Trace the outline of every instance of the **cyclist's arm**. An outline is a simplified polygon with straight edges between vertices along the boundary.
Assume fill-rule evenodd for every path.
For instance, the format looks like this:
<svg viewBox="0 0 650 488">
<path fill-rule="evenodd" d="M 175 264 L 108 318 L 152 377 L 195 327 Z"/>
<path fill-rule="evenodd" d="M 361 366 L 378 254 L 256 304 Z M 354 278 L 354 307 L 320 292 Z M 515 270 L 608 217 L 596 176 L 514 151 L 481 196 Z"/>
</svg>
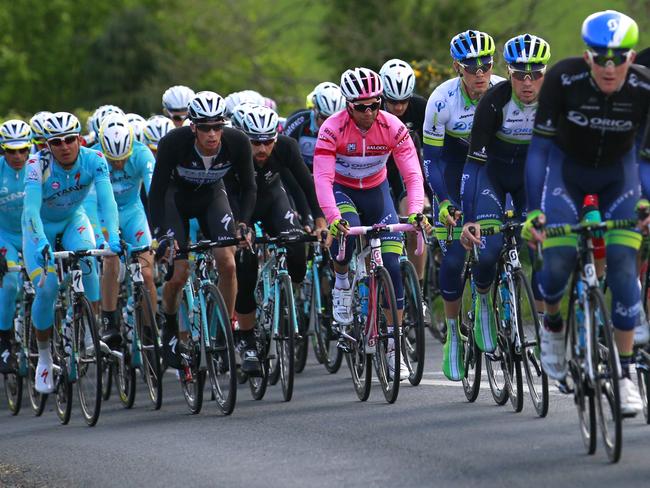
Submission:
<svg viewBox="0 0 650 488">
<path fill-rule="evenodd" d="M 240 208 L 239 221 L 244 223 L 250 227 L 253 225 L 252 219 L 257 197 L 257 187 L 255 177 L 255 172 L 253 163 L 251 145 L 247 137 L 242 132 L 234 131 L 242 141 L 238 140 L 236 145 L 233 149 L 233 166 L 237 174 L 240 191 Z"/>
<path fill-rule="evenodd" d="M 532 211 L 541 208 L 542 195 L 546 173 L 548 156 L 554 140 L 557 129 L 557 121 L 563 108 L 560 71 L 552 67 L 546 75 L 541 91 L 535 121 L 532 139 L 527 152 L 525 175 L 525 185 L 527 200 L 527 210 Z"/>
<path fill-rule="evenodd" d="M 149 207 L 150 227 L 155 230 L 158 229 L 162 230 L 161 227 L 164 223 L 165 213 L 165 195 L 171 179 L 173 169 L 175 165 L 175 160 L 176 152 L 173 145 L 173 140 L 165 136 L 159 142 L 148 198 Z"/>
<path fill-rule="evenodd" d="M 38 155 L 29 161 L 25 172 L 24 203 L 22 218 L 22 231 L 26 238 L 35 241 L 41 241 L 46 239 L 40 214 L 42 202 L 42 175 L 41 164 Z"/>
<path fill-rule="evenodd" d="M 424 186 L 423 178 L 420 167 L 420 162 L 416 148 L 405 125 L 400 122 L 394 126 L 395 130 L 393 138 L 397 142 L 393 149 L 392 153 L 397 167 L 402 178 L 407 192 L 408 214 L 422 213 L 424 204 Z"/>
<path fill-rule="evenodd" d="M 449 196 L 444 177 L 439 164 L 444 143 L 445 129 L 445 125 L 449 118 L 449 109 L 443 91 L 438 89 L 433 92 L 428 101 L 426 106 L 423 130 L 423 142 L 424 168 L 427 181 L 432 191 L 436 196 L 439 201 L 447 200 Z"/>
<path fill-rule="evenodd" d="M 650 195 L 650 113 L 649 111 L 648 120 L 645 125 L 644 135 L 639 145 L 639 175 L 641 183 L 642 195 L 647 199 Z"/>
<path fill-rule="evenodd" d="M 315 218 L 320 218 L 324 217 L 323 213 L 319 205 L 314 186 L 314 181 L 301 156 L 298 144 L 294 139 L 290 139 L 289 149 L 285 163 L 287 167 L 295 179 L 307 200 L 311 211 L 311 215 Z"/>
<path fill-rule="evenodd" d="M 109 236 L 109 242 L 112 239 L 119 239 L 119 217 L 118 210 L 111 183 L 107 163 L 104 157 L 97 155 L 96 164 L 94 171 L 94 180 L 97 196 L 99 214 L 101 219 L 105 226 Z"/>
<path fill-rule="evenodd" d="M 142 179 L 147 196 L 150 191 L 151 184 L 155 163 L 155 158 L 152 152 L 148 147 L 143 147 L 140 154 L 140 159 L 142 171 Z"/>
<path fill-rule="evenodd" d="M 341 214 L 336 204 L 333 190 L 333 186 L 335 175 L 336 149 L 336 136 L 333 130 L 329 128 L 327 120 L 320 129 L 314 153 L 313 167 L 316 196 L 328 223 L 341 218 Z"/>
<path fill-rule="evenodd" d="M 492 89 L 479 103 L 475 112 L 471 134 L 468 154 L 463 172 L 463 185 L 461 190 L 462 209 L 466 222 L 474 222 L 476 217 L 476 210 L 475 205 L 477 194 L 478 174 L 480 170 L 487 162 L 487 150 L 494 135 L 500 126 L 503 118 L 502 111 L 503 104 L 492 95 L 498 93 Z M 511 91 L 507 90 L 509 99 Z"/>
<path fill-rule="evenodd" d="M 299 213 L 302 225 L 311 225 L 313 218 L 309 204 L 303 190 L 291 172 L 287 167 L 283 166 L 280 169 L 280 176 L 285 189 L 295 205 L 295 210 Z"/>
</svg>

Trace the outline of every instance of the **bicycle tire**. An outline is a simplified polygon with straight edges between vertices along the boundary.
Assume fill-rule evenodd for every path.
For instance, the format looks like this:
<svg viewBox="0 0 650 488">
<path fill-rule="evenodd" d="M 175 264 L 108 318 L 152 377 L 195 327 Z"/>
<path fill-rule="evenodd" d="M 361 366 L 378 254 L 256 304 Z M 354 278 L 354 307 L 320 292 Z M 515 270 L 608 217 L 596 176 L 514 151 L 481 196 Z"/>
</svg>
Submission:
<svg viewBox="0 0 650 488">
<path fill-rule="evenodd" d="M 500 325 L 497 325 L 497 346 L 494 352 L 484 354 L 486 362 L 486 372 L 490 389 L 494 402 L 499 406 L 505 405 L 509 398 L 509 394 L 507 380 L 507 366 L 504 340 Z M 493 313 L 498 324 L 500 321 L 498 310 L 498 306 L 500 299 L 500 294 L 498 288 L 498 281 L 495 281 L 492 289 L 493 299 Z"/>
<path fill-rule="evenodd" d="M 200 344 L 196 342 L 193 336 L 194 325 L 189 322 L 189 309 L 185 290 L 182 295 L 182 300 L 179 309 L 179 325 L 180 327 L 181 314 L 186 314 L 187 334 L 188 335 L 187 342 L 181 349 L 182 363 L 182 369 L 178 370 L 177 376 L 187 407 L 191 414 L 195 415 L 201 412 L 203 401 L 203 396 L 206 372 L 199 369 L 199 354 Z M 181 341 L 179 336 L 179 342 L 177 347 L 181 348 Z M 193 314 L 194 320 L 196 320 L 196 314 Z"/>
<path fill-rule="evenodd" d="M 20 411 L 22 403 L 23 389 L 23 378 L 20 373 L 19 368 L 19 362 L 22 349 L 19 343 L 17 343 L 14 335 L 12 333 L 11 344 L 11 356 L 15 364 L 12 372 L 3 375 L 4 390 L 8 405 L 9 410 L 12 416 L 16 416 Z"/>
<path fill-rule="evenodd" d="M 587 379 L 586 374 L 581 365 L 582 358 L 571 358 L 568 363 L 569 370 L 574 384 L 574 401 L 578 413 L 579 421 L 579 428 L 582 441 L 588 455 L 593 455 L 596 451 L 597 431 L 596 433 L 597 425 L 595 401 L 594 393 Z M 575 283 L 572 281 L 572 291 L 569 303 L 568 329 L 569 333 L 570 347 L 570 351 L 576 351 L 578 347 L 578 329 L 575 319 L 575 307 L 578 306 L 575 294 Z"/>
<path fill-rule="evenodd" d="M 235 357 L 235 350 L 231 324 L 226 306 L 222 296 L 215 284 L 208 284 L 203 287 L 206 307 L 207 329 L 209 334 L 206 352 L 207 371 L 213 395 L 218 408 L 224 415 L 230 415 L 235 408 L 238 382 Z"/>
<path fill-rule="evenodd" d="M 541 367 L 541 363 L 536 354 L 536 347 L 540 344 L 539 333 L 540 323 L 531 286 L 523 270 L 517 270 L 514 275 L 518 295 L 517 320 L 518 332 L 522 349 L 521 356 L 530 397 L 537 415 L 542 418 L 547 415 L 549 404 L 549 394 L 548 379 L 546 374 Z M 528 323 L 532 318 L 532 324 Z"/>
<path fill-rule="evenodd" d="M 82 295 L 74 307 L 73 326 L 77 354 L 76 358 L 77 364 L 77 390 L 79 402 L 84 419 L 88 426 L 96 425 L 101 411 L 102 397 L 102 355 L 100 349 L 98 333 L 92 306 L 86 297 Z M 86 347 L 89 332 L 92 346 L 92 352 L 88 354 Z"/>
<path fill-rule="evenodd" d="M 360 323 L 358 319 L 355 319 L 351 328 L 350 333 L 357 341 L 351 344 L 351 351 L 344 354 L 350 371 L 354 389 L 357 396 L 360 401 L 366 401 L 369 397 L 371 387 L 372 371 L 371 363 L 372 361 L 372 354 L 366 353 L 364 337 L 364 325 Z"/>
<path fill-rule="evenodd" d="M 323 351 L 323 364 L 328 373 L 335 374 L 339 371 L 343 358 L 343 351 L 337 347 L 338 339 L 338 335 L 332 330 L 333 317 L 331 291 L 333 289 L 334 279 L 333 271 L 331 265 L 323 267 L 323 277 L 321 281 L 320 291 L 321 295 L 321 309 L 319 312 L 319 322 L 318 320 L 319 333 L 318 337 Z"/>
<path fill-rule="evenodd" d="M 55 313 L 55 321 L 52 340 L 53 348 L 53 362 L 59 366 L 59 373 L 56 374 L 54 379 L 55 383 L 55 392 L 54 392 L 57 416 L 62 425 L 67 425 L 71 419 L 72 399 L 72 384 L 69 380 L 66 360 L 67 356 L 63 344 L 63 339 L 59 333 L 61 321 L 64 319 L 61 316 L 62 312 L 58 310 Z"/>
<path fill-rule="evenodd" d="M 138 291 L 134 307 L 134 326 L 139 344 L 139 351 L 141 356 L 142 370 L 149 398 L 155 410 L 159 410 L 162 406 L 163 394 L 163 370 L 162 366 L 160 336 L 157 325 L 156 319 L 151 302 L 150 296 L 147 289 L 143 287 Z M 146 332 L 147 326 L 147 322 L 150 326 L 150 332 Z"/>
<path fill-rule="evenodd" d="M 306 365 L 309 348 L 308 338 L 309 320 L 302 311 L 302 303 L 296 301 L 296 318 L 298 322 L 299 335 L 295 338 L 294 345 L 295 358 L 294 359 L 294 366 L 296 374 L 302 373 Z"/>
<path fill-rule="evenodd" d="M 317 266 L 312 263 L 311 266 L 311 281 L 312 279 L 311 293 L 309 297 L 309 312 L 306 318 L 308 321 L 308 326 L 313 322 L 313 329 L 311 337 L 312 348 L 316 359 L 319 364 L 323 364 L 326 358 L 326 353 L 324 350 L 320 329 L 320 310 L 318 310 L 315 290 L 317 287 L 320 294 L 321 286 L 320 280 L 321 278 Z"/>
<path fill-rule="evenodd" d="M 428 306 L 430 321 L 428 325 L 431 335 L 441 343 L 444 344 L 446 340 L 446 325 L 443 300 L 440 292 L 439 281 L 439 273 L 440 267 L 439 258 L 440 248 L 435 244 L 428 250 L 426 261 L 424 278 L 423 297 Z"/>
<path fill-rule="evenodd" d="M 102 401 L 109 401 L 112 391 L 112 387 L 113 375 L 118 373 L 113 367 L 112 361 L 103 361 L 102 380 Z"/>
<path fill-rule="evenodd" d="M 622 445 L 622 417 L 620 399 L 618 369 L 618 355 L 612 332 L 613 328 L 605 303 L 604 297 L 600 288 L 589 289 L 590 309 L 593 324 L 592 331 L 593 357 L 594 369 L 596 373 L 595 396 L 601 435 L 609 461 L 615 463 L 620 460 Z M 605 418 L 607 414 L 611 414 L 611 423 Z"/>
<path fill-rule="evenodd" d="M 404 303 L 402 323 L 402 353 L 404 360 L 410 371 L 408 379 L 412 386 L 418 386 L 423 376 L 425 358 L 424 319 L 422 307 L 422 296 L 416 270 L 411 262 L 404 260 L 400 263 L 402 280 L 404 287 Z"/>
<path fill-rule="evenodd" d="M 398 397 L 400 380 L 401 336 L 401 328 L 397 326 L 397 308 L 394 288 L 388 271 L 382 267 L 376 267 L 375 274 L 374 297 L 370 297 L 369 304 L 374 304 L 375 308 L 373 312 L 377 318 L 377 329 L 378 335 L 373 360 L 385 400 L 389 403 L 394 403 Z M 393 327 L 393 333 L 389 332 L 385 309 L 382 307 L 388 305 L 388 311 Z M 395 350 L 392 360 L 388 357 L 391 347 Z M 393 346 L 389 345 L 391 337 L 393 341 Z M 393 368 L 393 374 L 390 373 L 391 364 Z"/>
<path fill-rule="evenodd" d="M 463 305 L 466 301 L 464 296 L 461 300 L 461 307 L 459 313 L 459 321 L 462 340 L 465 370 L 465 375 L 462 379 L 463 390 L 467 400 L 471 403 L 475 402 L 479 394 L 482 375 L 482 360 L 483 356 L 474 339 L 473 326 L 474 317 L 472 307 L 470 306 L 468 311 L 463 311 Z M 465 272 L 463 294 L 471 294 L 471 277 L 468 271 Z M 469 303 L 473 301 L 470 298 Z"/>
<path fill-rule="evenodd" d="M 270 343 L 267 331 L 264 327 L 260 320 L 256 321 L 254 330 L 257 349 L 260 360 L 262 371 L 261 375 L 257 377 L 248 377 L 249 386 L 253 399 L 257 401 L 261 400 L 265 395 L 268 384 L 269 366 L 269 360 L 267 359 L 270 349 Z"/>
<path fill-rule="evenodd" d="M 650 416 L 648 411 L 648 407 L 650 398 L 650 371 L 648 370 L 648 366 L 645 359 L 643 359 L 643 364 L 641 365 L 637 363 L 636 369 L 639 392 L 643 403 L 643 414 L 647 425 L 650 424 Z"/>
<path fill-rule="evenodd" d="M 38 417 L 42 415 L 47 401 L 48 395 L 42 394 L 35 389 L 35 374 L 38 357 L 38 350 L 36 337 L 31 319 L 31 302 L 25 304 L 25 315 L 23 325 L 23 340 L 27 345 L 26 349 L 27 359 L 27 373 L 26 377 L 27 389 L 33 414 Z"/>
<path fill-rule="evenodd" d="M 283 396 L 284 401 L 290 401 L 292 397 L 295 373 L 295 333 L 294 329 L 295 313 L 293 294 L 291 282 L 289 275 L 281 275 L 279 279 L 280 292 L 279 301 L 275 306 L 280 306 L 278 334 L 278 340 L 275 341 L 278 361 L 279 373 Z"/>
</svg>

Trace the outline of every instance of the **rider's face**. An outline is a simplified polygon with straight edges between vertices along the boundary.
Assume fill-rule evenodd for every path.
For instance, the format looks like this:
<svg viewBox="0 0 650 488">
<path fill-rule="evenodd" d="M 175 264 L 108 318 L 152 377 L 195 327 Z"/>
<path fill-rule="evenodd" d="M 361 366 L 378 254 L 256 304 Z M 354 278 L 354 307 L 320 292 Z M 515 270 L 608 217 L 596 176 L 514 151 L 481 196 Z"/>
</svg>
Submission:
<svg viewBox="0 0 650 488">
<path fill-rule="evenodd" d="M 380 100 L 379 98 L 371 98 L 367 99 L 356 100 L 354 103 L 348 102 L 347 106 L 348 112 L 355 123 L 361 130 L 369 130 L 377 117 L 379 112 Z"/>
<path fill-rule="evenodd" d="M 30 151 L 30 147 L 17 149 L 5 148 L 5 153 L 4 155 L 10 167 L 11 167 L 15 170 L 19 170 L 23 168 L 26 162 L 29 157 Z"/>
<path fill-rule="evenodd" d="M 263 141 L 251 141 L 252 152 L 253 154 L 253 158 L 256 162 L 261 163 L 266 162 L 270 156 L 272 152 L 275 145 L 276 139 L 271 139 Z"/>
<path fill-rule="evenodd" d="M 224 125 L 223 123 L 200 123 L 191 125 L 193 131 L 196 137 L 196 142 L 201 153 L 207 156 L 216 154 L 219 149 Z"/>
<path fill-rule="evenodd" d="M 543 83 L 544 76 L 542 75 L 535 80 L 533 74 L 520 72 L 523 75 L 519 75 L 515 72 L 511 72 L 511 80 L 512 88 L 515 94 L 520 101 L 525 104 L 529 104 L 535 102 L 538 98 L 541 87 Z"/>
<path fill-rule="evenodd" d="M 617 91 L 622 85 L 627 75 L 630 66 L 634 61 L 636 54 L 634 51 L 630 51 L 625 62 L 617 65 L 614 60 L 606 61 L 604 66 L 597 62 L 598 56 L 587 50 L 584 55 L 584 59 L 590 66 L 592 76 L 599 89 L 607 96 Z"/>
<path fill-rule="evenodd" d="M 70 166 L 76 161 L 80 150 L 80 137 L 68 135 L 68 136 L 59 137 L 48 140 L 48 146 L 54 157 L 62 166 Z"/>
</svg>

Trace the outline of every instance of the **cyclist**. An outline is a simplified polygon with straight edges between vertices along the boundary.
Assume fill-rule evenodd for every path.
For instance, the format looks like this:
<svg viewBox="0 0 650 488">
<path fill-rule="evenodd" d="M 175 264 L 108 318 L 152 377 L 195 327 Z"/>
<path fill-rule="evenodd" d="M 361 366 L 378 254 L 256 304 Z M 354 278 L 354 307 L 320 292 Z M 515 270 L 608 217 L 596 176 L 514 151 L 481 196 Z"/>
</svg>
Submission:
<svg viewBox="0 0 650 488">
<path fill-rule="evenodd" d="M 409 221 L 415 225 L 422 211 L 424 198 L 423 181 L 417 152 L 407 128 L 394 116 L 380 109 L 382 89 L 381 77 L 372 70 L 362 67 L 346 70 L 341 77 L 341 91 L 346 100 L 346 109 L 329 117 L 320 128 L 314 155 L 314 176 L 318 200 L 330 225 L 330 234 L 334 237 L 345 236 L 350 225 L 394 224 L 399 221 L 390 195 L 386 174 L 386 161 L 392 153 L 407 188 Z M 352 291 L 348 277 L 348 269 L 354 246 L 348 244 L 343 261 L 334 261 L 336 280 L 332 296 L 334 319 L 342 329 L 352 322 Z M 397 300 L 398 319 L 401 323 L 403 309 L 404 293 L 399 264 L 402 247 L 401 235 L 397 233 L 382 237 L 382 257 L 384 265 L 391 276 Z M 403 360 L 400 368 L 401 378 L 409 377 L 408 369 Z M 335 240 L 332 255 L 336 257 L 338 244 Z"/>
<path fill-rule="evenodd" d="M 638 53 L 637 57 L 636 55 L 635 63 L 640 64 L 647 67 L 650 67 L 650 48 L 646 48 Z"/>
<path fill-rule="evenodd" d="M 32 153 L 35 153 L 47 147 L 47 146 L 44 134 L 44 130 L 43 126 L 45 121 L 51 114 L 51 112 L 45 111 L 40 111 L 33 115 L 29 122 L 32 132 L 32 140 L 33 144 L 31 148 Z"/>
<path fill-rule="evenodd" d="M 188 116 L 188 105 L 195 95 L 194 91 L 186 86 L 180 85 L 169 87 L 162 95 L 162 100 L 163 114 L 171 119 L 175 127 L 181 127 Z"/>
<path fill-rule="evenodd" d="M 142 185 L 149 192 L 155 159 L 150 150 L 143 144 L 134 140 L 134 132 L 126 117 L 119 114 L 111 114 L 104 119 L 101 126 L 99 139 L 103 153 L 107 160 L 113 192 L 118 207 L 120 235 L 128 246 L 139 248 L 151 245 L 151 236 L 147 219 L 140 196 L 140 192 Z M 117 310 L 119 261 L 112 260 L 104 264 L 101 284 L 102 304 L 102 323 L 104 327 L 102 340 L 112 348 L 120 344 L 120 322 Z M 139 255 L 144 282 L 151 296 L 151 303 L 155 314 L 157 306 L 157 297 L 153 279 L 153 255 L 144 253 Z"/>
<path fill-rule="evenodd" d="M 239 105 L 247 102 L 252 104 L 264 106 L 265 104 L 265 98 L 259 93 L 253 90 L 242 90 L 244 91 L 234 92 L 228 95 L 225 99 L 225 113 L 227 116 L 231 116 L 235 108 Z"/>
<path fill-rule="evenodd" d="M 523 234 L 528 239 L 544 243 L 544 265 L 539 277 L 546 310 L 541 335 L 541 363 L 549 377 L 560 380 L 566 376 L 564 325 L 560 310 L 560 301 L 576 259 L 576 237 L 547 238 L 533 227 L 537 222 L 550 226 L 578 223 L 578 212 L 585 194 L 597 194 L 601 211 L 605 219 L 631 219 L 635 217 L 635 206 L 639 198 L 639 179 L 646 196 L 650 188 L 649 163 L 643 159 L 638 166 L 635 155 L 635 138 L 638 127 L 646 122 L 650 100 L 650 74 L 643 68 L 633 64 L 638 31 L 637 23 L 625 14 L 610 10 L 591 14 L 583 23 L 582 36 L 587 48 L 583 57 L 563 59 L 549 70 L 542 88 L 526 165 L 527 219 Z M 619 384 L 622 413 L 633 416 L 643 407 L 636 385 L 630 379 L 629 366 L 632 359 L 634 329 L 640 311 L 640 292 L 637 279 L 636 255 L 641 242 L 641 234 L 632 230 L 611 230 L 605 235 L 608 285 L 612 295 L 612 317 L 623 377 Z M 647 137 L 643 147 L 648 150 Z"/>
<path fill-rule="evenodd" d="M 550 55 L 550 46 L 543 38 L 524 33 L 506 42 L 503 53 L 510 77 L 508 81 L 499 84 L 487 93 L 478 104 L 473 121 L 470 146 L 464 169 L 462 203 L 464 225 L 460 241 L 466 249 L 471 250 L 473 244 L 481 247 L 480 261 L 474 266 L 473 273 L 477 291 L 474 307 L 475 324 L 486 336 L 489 322 L 493 320 L 490 290 L 496 271 L 496 264 L 503 246 L 503 238 L 499 235 L 480 237 L 480 225 L 500 225 L 506 208 L 506 195 L 510 194 L 517 217 L 523 222 L 525 217 L 524 167 L 528 145 L 532 136 L 537 101 Z M 458 372 L 452 376 L 458 378 L 464 377 L 464 363 L 461 347 L 449 366 Z"/>
<path fill-rule="evenodd" d="M 147 120 L 143 132 L 143 141 L 155 156 L 157 154 L 158 144 L 163 137 L 174 128 L 174 123 L 169 118 L 159 115 L 154 115 Z"/>
<path fill-rule="evenodd" d="M 10 360 L 10 341 L 17 296 L 19 277 L 17 273 L 7 273 L 7 266 L 16 266 L 19 261 L 18 253 L 22 249 L 21 226 L 21 217 L 23 209 L 25 164 L 29 156 L 32 143 L 32 129 L 28 124 L 20 120 L 13 119 L 5 122 L 0 126 L 0 145 L 4 152 L 4 156 L 0 156 L 0 212 L 2 216 L 0 220 L 0 276 L 3 276 L 0 291 L 0 373 L 7 373 L 11 371 L 12 367 Z"/>
<path fill-rule="evenodd" d="M 247 235 L 256 198 L 256 187 L 250 145 L 245 135 L 238 130 L 225 127 L 225 101 L 215 92 L 204 91 L 196 94 L 188 106 L 191 125 L 173 130 L 160 140 L 149 197 L 149 211 L 155 235 L 159 238 L 170 229 L 174 232 L 175 240 L 180 248 L 187 247 L 189 219 L 197 217 L 203 234 L 212 241 L 235 238 L 237 227 L 240 235 Z M 255 268 L 249 252 L 237 260 L 237 274 L 249 279 L 244 283 L 238 283 L 236 278 L 235 247 L 215 249 L 215 257 L 219 275 L 219 287 L 232 320 L 237 309 L 240 329 L 248 332 L 254 328 L 254 313 L 242 313 L 240 301 L 249 296 L 255 285 Z M 177 369 L 181 367 L 179 352 L 176 347 L 178 338 L 178 308 L 182 290 L 190 274 L 187 254 L 176 254 L 173 266 L 173 274 L 163 287 L 162 310 L 165 321 L 163 328 L 163 355 L 168 365 Z M 234 220 L 222 178 L 231 170 L 237 173 L 241 191 L 241 205 L 238 224 Z M 242 371 L 253 375 L 261 370 L 259 361 L 255 354 L 242 364 Z"/>
<path fill-rule="evenodd" d="M 127 113 L 126 115 L 127 119 L 133 130 L 134 136 L 134 140 L 139 142 L 144 143 L 144 136 L 143 132 L 146 125 L 146 121 L 143 117 L 138 114 L 134 113 Z"/>
<path fill-rule="evenodd" d="M 61 234 L 61 242 L 64 249 L 73 250 L 95 249 L 95 240 L 89 221 L 82 208 L 82 203 L 93 182 L 97 192 L 101 215 L 106 225 L 109 247 L 114 252 L 120 252 L 117 208 L 111 187 L 107 165 L 101 152 L 82 147 L 80 143 L 81 124 L 74 115 L 64 112 L 58 112 L 51 115 L 44 124 L 49 151 L 41 151 L 29 159 L 25 173 L 25 197 L 22 221 L 23 243 L 23 256 L 29 275 L 34 280 L 43 273 L 43 267 L 47 266 L 48 274 L 43 287 L 35 287 L 36 293 L 32 308 L 32 319 L 34 323 L 39 355 L 36 373 L 36 390 L 42 393 L 51 393 L 53 389 L 52 360 L 50 345 L 54 315 L 54 306 L 58 285 L 51 258 L 57 236 Z M 99 301 L 99 285 L 93 263 L 86 262 L 91 272 L 83 274 L 85 293 L 91 302 Z"/>
<path fill-rule="evenodd" d="M 444 304 L 447 329 L 447 339 L 444 347 L 443 372 L 450 380 L 459 380 L 458 371 L 451 367 L 453 357 L 458 357 L 461 346 L 458 318 L 463 287 L 462 277 L 465 250 L 457 239 L 460 233 L 460 191 L 463 167 L 467 156 L 469 138 L 476 104 L 489 88 L 504 79 L 492 74 L 495 45 L 492 37 L 486 33 L 474 30 L 468 30 L 453 37 L 450 44 L 450 51 L 458 77 L 450 79 L 436 88 L 429 98 L 425 114 L 423 147 L 425 172 L 429 184 L 437 199 L 436 210 L 436 226 L 444 231 L 438 233 L 438 241 L 444 254 L 440 270 L 440 286 Z M 491 352 L 496 347 L 496 330 L 492 321 L 490 333 L 484 337 L 480 329 L 475 341 L 481 350 Z M 454 240 L 450 246 L 446 245 L 446 227 L 454 227 Z"/>
<path fill-rule="evenodd" d="M 294 114 L 288 118 L 283 130 L 283 134 L 295 139 L 298 142 L 302 158 L 311 171 L 314 152 L 319 129 L 322 124 L 328 117 L 345 108 L 345 100 L 341 93 L 339 86 L 331 82 L 324 82 L 317 85 L 312 92 L 313 104 L 313 108 L 300 111 Z"/>
</svg>

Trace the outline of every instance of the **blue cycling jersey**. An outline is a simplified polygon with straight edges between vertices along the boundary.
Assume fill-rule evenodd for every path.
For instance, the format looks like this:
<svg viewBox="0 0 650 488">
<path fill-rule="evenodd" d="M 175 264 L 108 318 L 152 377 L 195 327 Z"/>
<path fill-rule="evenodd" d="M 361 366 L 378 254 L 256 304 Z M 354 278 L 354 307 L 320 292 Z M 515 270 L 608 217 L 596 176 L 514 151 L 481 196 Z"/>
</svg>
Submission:
<svg viewBox="0 0 650 488">
<path fill-rule="evenodd" d="M 136 141 L 134 144 L 133 151 L 122 170 L 116 170 L 109 162 L 110 179 L 113 189 L 114 196 L 120 211 L 135 205 L 142 206 L 142 202 L 140 196 L 140 188 L 143 183 L 148 195 L 151 182 L 155 161 L 155 157 L 149 148 L 145 145 Z"/>
<path fill-rule="evenodd" d="M 110 181 L 107 163 L 102 153 L 85 147 L 80 147 L 78 158 L 70 169 L 65 169 L 57 162 L 49 151 L 41 151 L 28 161 L 25 176 L 25 195 L 23 219 L 23 231 L 26 237 L 34 242 L 46 239 L 43 222 L 61 222 L 74 215 L 89 192 L 90 186 L 94 183 L 98 199 L 100 213 L 110 236 L 118 237 L 118 213 Z"/>
<path fill-rule="evenodd" d="M 0 219 L 0 233 L 7 232 L 19 235 L 21 231 L 21 218 L 23 210 L 24 190 L 24 182 L 25 166 L 20 170 L 17 171 L 10 166 L 4 157 L 0 157 L 0 214 L 3 216 Z"/>
</svg>

